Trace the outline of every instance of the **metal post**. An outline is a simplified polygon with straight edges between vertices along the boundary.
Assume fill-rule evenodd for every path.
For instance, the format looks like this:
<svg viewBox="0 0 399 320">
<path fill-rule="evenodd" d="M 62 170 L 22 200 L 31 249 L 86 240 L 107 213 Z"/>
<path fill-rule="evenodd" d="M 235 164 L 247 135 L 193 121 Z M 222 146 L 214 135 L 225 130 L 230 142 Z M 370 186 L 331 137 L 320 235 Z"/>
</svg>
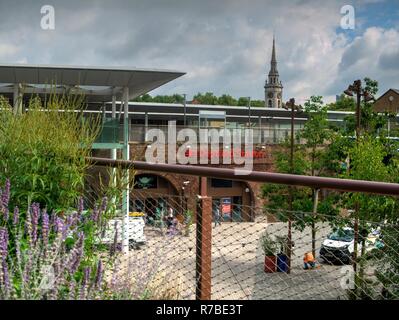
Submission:
<svg viewBox="0 0 399 320">
<path fill-rule="evenodd" d="M 357 261 L 358 251 L 359 229 L 359 204 L 356 200 L 355 206 L 354 229 L 354 256 L 353 267 L 355 274 L 355 285 L 357 282 Z M 361 120 L 361 112 L 360 108 L 361 100 L 361 84 L 360 80 L 356 80 L 358 81 L 355 81 L 355 86 L 357 102 L 356 109 L 356 143 L 358 144 L 360 140 Z"/>
<path fill-rule="evenodd" d="M 112 97 L 112 114 L 111 116 L 113 120 L 113 125 L 115 124 L 116 114 L 116 97 L 114 94 Z M 114 168 L 112 169 L 113 187 L 117 186 L 116 185 L 116 168 Z M 116 160 L 117 158 L 117 149 L 111 149 L 111 159 Z M 113 132 L 114 137 L 115 135 L 119 135 L 119 125 L 116 132 L 117 133 Z M 115 205 L 116 200 L 115 198 L 112 200 Z"/>
<path fill-rule="evenodd" d="M 197 212 L 196 223 L 197 221 L 196 246 L 196 300 L 211 300 L 211 269 L 212 257 L 211 259 L 212 245 L 212 198 L 207 196 L 207 177 L 201 177 L 201 187 L 200 185 L 201 195 L 200 200 L 201 206 Z"/>
<path fill-rule="evenodd" d="M 186 96 L 188 95 L 184 94 L 183 93 L 184 101 L 184 126 L 185 128 L 187 124 L 186 121 Z"/>
<path fill-rule="evenodd" d="M 22 102 L 23 104 L 22 98 L 23 98 L 21 90 L 21 84 L 14 84 L 13 103 L 13 110 L 14 114 L 18 114 L 22 113 Z"/>
<path fill-rule="evenodd" d="M 248 125 L 250 129 L 251 126 L 251 99 L 252 98 L 248 97 Z"/>
<path fill-rule="evenodd" d="M 287 271 L 288 275 L 291 271 L 291 266 L 292 244 L 292 225 L 291 216 L 293 208 L 293 190 L 292 186 L 289 186 L 289 211 L 290 211 L 288 215 L 288 254 L 287 252 L 288 258 L 287 264 L 288 266 Z M 294 174 L 294 162 L 293 164 L 294 156 L 294 115 L 295 101 L 296 100 L 292 99 L 290 100 L 291 106 L 291 125 L 290 158 L 290 174 Z"/>
<path fill-rule="evenodd" d="M 129 169 L 127 169 L 125 173 L 125 184 L 123 192 L 122 208 L 123 220 L 123 238 L 122 249 L 124 253 L 129 253 L 129 192 Z M 129 91 L 128 87 L 125 87 L 123 92 L 124 106 L 124 137 L 123 156 L 124 160 L 129 160 L 129 122 L 128 111 L 129 95 Z"/>
</svg>

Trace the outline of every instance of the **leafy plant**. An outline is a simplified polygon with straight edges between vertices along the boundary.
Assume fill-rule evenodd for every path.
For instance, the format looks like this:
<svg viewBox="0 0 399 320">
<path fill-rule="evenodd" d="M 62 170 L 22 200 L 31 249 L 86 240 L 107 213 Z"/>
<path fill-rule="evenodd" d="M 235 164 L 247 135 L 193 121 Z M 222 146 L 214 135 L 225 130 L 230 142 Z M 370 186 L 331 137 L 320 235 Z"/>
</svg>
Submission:
<svg viewBox="0 0 399 320">
<path fill-rule="evenodd" d="M 35 202 L 47 207 L 49 211 L 55 210 L 61 212 L 73 207 L 83 191 L 85 174 L 89 165 L 85 159 L 91 152 L 91 146 L 98 133 L 98 118 L 85 119 L 82 113 L 84 106 L 83 96 L 68 96 L 52 95 L 43 103 L 39 97 L 32 97 L 27 106 L 27 112 L 14 115 L 8 101 L 0 97 L 0 160 L 0 182 L 4 182 L 7 177 L 13 186 L 10 202 L 11 207 L 17 204 L 21 207 L 26 208 Z"/>
<path fill-rule="evenodd" d="M 261 237 L 260 240 L 261 246 L 265 256 L 272 256 L 276 255 L 278 248 L 278 246 L 276 240 L 271 237 L 266 231 Z"/>
<path fill-rule="evenodd" d="M 194 215 L 192 211 L 190 210 L 186 210 L 184 214 L 184 224 L 185 236 L 188 236 L 190 232 L 190 229 L 194 221 Z"/>
</svg>

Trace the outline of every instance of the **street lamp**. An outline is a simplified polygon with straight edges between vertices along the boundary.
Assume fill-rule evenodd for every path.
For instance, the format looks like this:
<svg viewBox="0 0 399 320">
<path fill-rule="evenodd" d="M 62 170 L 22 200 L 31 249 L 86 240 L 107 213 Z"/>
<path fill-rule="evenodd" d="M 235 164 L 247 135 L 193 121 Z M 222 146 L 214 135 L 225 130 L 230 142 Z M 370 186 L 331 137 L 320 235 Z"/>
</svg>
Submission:
<svg viewBox="0 0 399 320">
<path fill-rule="evenodd" d="M 375 99 L 374 98 L 369 91 L 362 87 L 361 80 L 356 80 L 353 84 L 348 86 L 348 88 L 343 92 L 347 95 L 352 97 L 352 96 L 356 95 L 356 143 L 358 143 L 360 139 L 361 121 L 361 111 L 360 107 L 361 101 L 361 97 L 364 97 L 364 101 L 368 102 Z M 358 244 L 359 238 L 359 203 L 356 201 L 355 206 L 354 229 L 354 250 L 353 267 L 355 274 L 357 271 Z"/>
<path fill-rule="evenodd" d="M 184 99 L 183 103 L 184 107 L 184 127 L 186 127 L 186 101 L 187 95 L 185 94 L 183 94 Z"/>
<path fill-rule="evenodd" d="M 295 105 L 295 99 L 291 98 L 287 103 L 283 105 L 283 108 L 287 110 L 291 110 L 291 128 L 290 151 L 290 173 L 293 174 L 294 172 L 294 165 L 293 161 L 294 157 L 294 121 L 295 111 L 299 111 L 303 108 L 299 105 Z M 289 186 L 289 205 L 288 228 L 288 249 L 287 273 L 290 273 L 291 269 L 292 242 L 292 221 L 291 216 L 293 209 L 293 191 L 292 186 Z"/>
<path fill-rule="evenodd" d="M 364 88 L 362 88 L 362 85 L 361 80 L 356 80 L 353 84 L 348 86 L 348 88 L 343 92 L 347 95 L 352 97 L 352 96 L 356 95 L 356 137 L 357 141 L 358 141 L 360 137 L 361 121 L 361 112 L 360 107 L 361 101 L 361 97 L 364 97 L 364 101 L 367 102 L 374 100 L 374 98 L 370 92 Z"/>
<path fill-rule="evenodd" d="M 250 97 L 246 98 L 248 99 L 248 123 L 250 129 L 251 126 L 251 99 Z"/>
<path fill-rule="evenodd" d="M 389 109 L 390 113 L 392 109 L 392 102 L 394 101 L 394 97 L 393 96 L 389 96 L 388 100 L 389 100 L 390 105 Z M 388 138 L 390 135 L 390 117 L 388 117 Z M 396 121 L 397 114 L 397 110 L 395 110 L 395 119 Z"/>
</svg>

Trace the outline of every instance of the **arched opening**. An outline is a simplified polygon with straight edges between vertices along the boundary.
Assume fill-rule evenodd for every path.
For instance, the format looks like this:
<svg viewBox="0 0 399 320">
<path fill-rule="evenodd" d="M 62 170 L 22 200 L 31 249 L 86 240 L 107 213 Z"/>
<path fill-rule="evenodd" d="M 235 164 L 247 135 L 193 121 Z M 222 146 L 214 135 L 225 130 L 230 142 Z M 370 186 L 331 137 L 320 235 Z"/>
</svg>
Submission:
<svg viewBox="0 0 399 320">
<path fill-rule="evenodd" d="M 165 215 L 171 207 L 175 213 L 179 213 L 184 205 L 178 192 L 171 182 L 165 178 L 161 176 L 153 174 L 147 174 L 145 173 L 136 175 L 134 179 L 134 185 L 131 191 L 130 204 L 130 211 L 142 212 L 151 218 L 157 219 L 161 214 Z"/>
<path fill-rule="evenodd" d="M 253 221 L 254 217 L 254 212 L 251 208 L 253 203 L 253 197 L 250 186 L 246 183 L 241 181 L 227 180 L 212 178 L 208 179 L 208 180 L 208 193 L 212 198 L 214 215 L 216 211 L 219 211 L 222 221 L 231 222 L 245 222 Z"/>
<path fill-rule="evenodd" d="M 268 101 L 268 107 L 271 108 L 272 108 L 272 101 L 270 98 Z"/>
</svg>

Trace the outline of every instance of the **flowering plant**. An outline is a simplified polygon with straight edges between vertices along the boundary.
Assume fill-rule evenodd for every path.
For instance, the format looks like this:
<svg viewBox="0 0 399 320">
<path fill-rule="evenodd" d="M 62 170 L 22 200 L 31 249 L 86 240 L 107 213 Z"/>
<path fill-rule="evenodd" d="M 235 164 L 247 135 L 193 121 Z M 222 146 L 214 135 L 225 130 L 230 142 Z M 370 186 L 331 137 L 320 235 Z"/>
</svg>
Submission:
<svg viewBox="0 0 399 320">
<path fill-rule="evenodd" d="M 36 203 L 31 204 L 23 215 L 16 206 L 11 215 L 9 210 L 10 188 L 10 183 L 7 179 L 4 190 L 0 189 L 0 299 L 97 299 L 105 295 L 106 285 L 103 280 L 105 267 L 112 265 L 117 244 L 112 245 L 111 254 L 104 254 L 104 250 L 96 246 L 95 239 L 101 235 L 102 216 L 106 207 L 107 198 L 103 199 L 101 206 L 95 208 L 91 211 L 83 212 L 83 200 L 79 200 L 78 209 L 68 213 L 64 213 L 62 217 L 54 213 L 50 214 Z"/>
</svg>

